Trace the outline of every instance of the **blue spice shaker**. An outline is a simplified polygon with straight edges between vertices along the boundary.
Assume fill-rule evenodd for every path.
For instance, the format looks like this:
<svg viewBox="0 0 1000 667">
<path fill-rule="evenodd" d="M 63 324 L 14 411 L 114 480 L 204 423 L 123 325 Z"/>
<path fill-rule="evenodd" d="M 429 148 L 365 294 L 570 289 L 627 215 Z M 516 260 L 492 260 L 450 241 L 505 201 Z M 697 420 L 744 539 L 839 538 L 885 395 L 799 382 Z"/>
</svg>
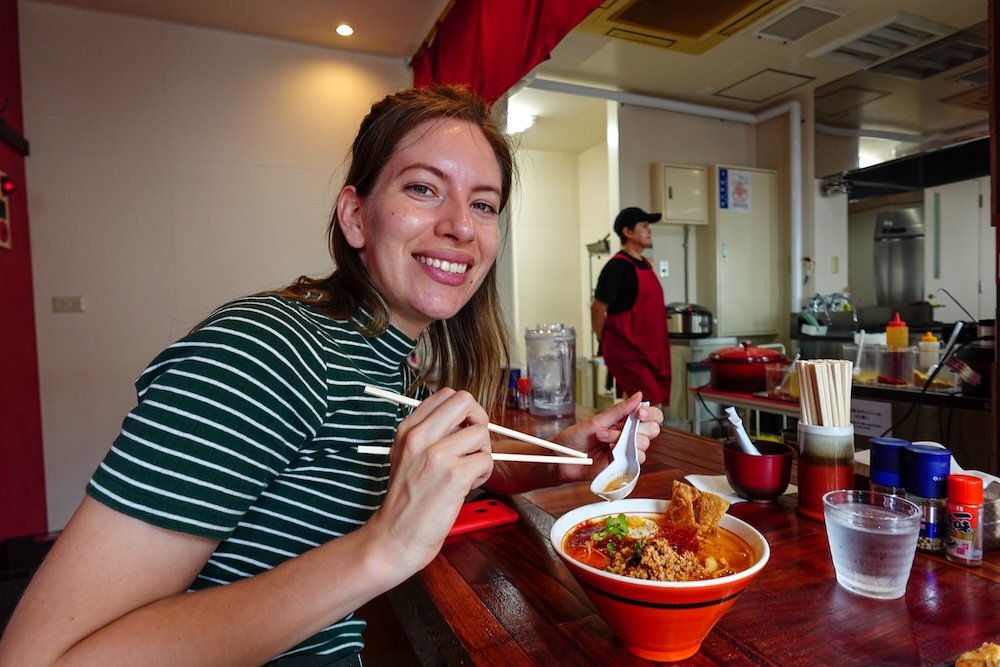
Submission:
<svg viewBox="0 0 1000 667">
<path fill-rule="evenodd" d="M 947 480 L 950 470 L 951 451 L 947 449 L 925 445 L 910 444 L 904 449 L 904 476 L 907 498 L 919 506 L 922 513 L 921 526 L 917 544 L 918 549 L 931 552 L 944 552 L 947 523 Z"/>
<path fill-rule="evenodd" d="M 892 437 L 872 437 L 870 441 L 870 470 L 869 475 L 871 491 L 905 497 L 906 492 L 903 478 L 904 460 L 903 454 L 906 446 L 911 445 L 910 441 Z"/>
</svg>

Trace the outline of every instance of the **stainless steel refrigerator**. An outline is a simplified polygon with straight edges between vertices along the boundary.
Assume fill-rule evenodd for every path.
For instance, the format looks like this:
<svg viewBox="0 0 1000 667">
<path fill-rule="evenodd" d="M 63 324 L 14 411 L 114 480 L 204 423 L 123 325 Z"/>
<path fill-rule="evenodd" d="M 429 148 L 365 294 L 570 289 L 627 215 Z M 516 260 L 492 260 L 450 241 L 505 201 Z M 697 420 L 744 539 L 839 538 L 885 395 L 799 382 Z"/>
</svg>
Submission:
<svg viewBox="0 0 1000 667">
<path fill-rule="evenodd" d="M 877 305 L 892 307 L 906 305 L 924 301 L 924 233 L 923 206 L 914 205 L 878 212 L 876 219 L 874 246 L 874 268 Z"/>
</svg>

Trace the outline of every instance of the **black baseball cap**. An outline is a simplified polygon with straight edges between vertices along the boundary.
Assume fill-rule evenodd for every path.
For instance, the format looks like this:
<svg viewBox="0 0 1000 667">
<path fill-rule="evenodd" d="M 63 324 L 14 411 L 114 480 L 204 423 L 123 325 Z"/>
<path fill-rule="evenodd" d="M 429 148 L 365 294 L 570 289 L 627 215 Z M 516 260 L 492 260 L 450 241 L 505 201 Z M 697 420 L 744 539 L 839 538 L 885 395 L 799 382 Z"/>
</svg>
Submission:
<svg viewBox="0 0 1000 667">
<path fill-rule="evenodd" d="M 627 207 L 618 214 L 615 220 L 613 229 L 616 234 L 621 235 L 623 229 L 630 228 L 641 222 L 655 223 L 661 219 L 662 213 L 648 213 L 637 207 Z"/>
</svg>

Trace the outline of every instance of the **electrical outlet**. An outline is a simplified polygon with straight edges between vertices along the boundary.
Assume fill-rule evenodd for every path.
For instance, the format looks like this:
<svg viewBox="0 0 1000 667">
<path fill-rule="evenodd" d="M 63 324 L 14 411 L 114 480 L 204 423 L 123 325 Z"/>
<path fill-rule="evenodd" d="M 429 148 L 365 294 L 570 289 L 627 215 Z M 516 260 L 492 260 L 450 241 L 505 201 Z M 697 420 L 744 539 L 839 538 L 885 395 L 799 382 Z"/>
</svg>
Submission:
<svg viewBox="0 0 1000 667">
<path fill-rule="evenodd" d="M 659 276 L 663 278 L 669 277 L 669 261 L 665 260 L 660 260 L 659 265 Z"/>
<path fill-rule="evenodd" d="M 85 302 L 83 296 L 55 296 L 51 298 L 53 312 L 74 313 L 85 312 Z"/>
<path fill-rule="evenodd" d="M 840 260 L 839 256 L 831 256 L 831 274 L 836 275 L 840 273 Z"/>
</svg>

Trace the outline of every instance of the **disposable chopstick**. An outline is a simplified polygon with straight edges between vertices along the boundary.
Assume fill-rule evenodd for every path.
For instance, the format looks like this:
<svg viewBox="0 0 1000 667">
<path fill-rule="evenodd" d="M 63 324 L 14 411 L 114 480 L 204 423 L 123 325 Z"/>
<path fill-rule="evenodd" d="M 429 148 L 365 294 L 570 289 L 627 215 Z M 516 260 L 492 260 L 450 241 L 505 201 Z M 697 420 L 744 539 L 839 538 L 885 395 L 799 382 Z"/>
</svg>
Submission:
<svg viewBox="0 0 1000 667">
<path fill-rule="evenodd" d="M 843 378 L 846 403 L 844 407 L 844 411 L 842 416 L 843 420 L 843 425 L 846 426 L 851 423 L 851 415 L 852 403 L 851 396 L 853 389 L 854 364 L 849 359 L 843 366 Z"/>
<path fill-rule="evenodd" d="M 796 371 L 799 377 L 800 391 L 801 421 L 808 425 L 816 425 L 842 427 L 850 424 L 851 394 L 853 375 L 853 363 L 849 360 L 811 360 L 796 362 Z"/>
<path fill-rule="evenodd" d="M 593 465 L 593 460 L 588 457 L 583 458 L 564 456 L 518 454 L 513 453 L 493 452 L 491 457 L 496 461 L 540 463 L 552 463 L 576 465 Z M 358 445 L 357 452 L 364 454 L 388 454 L 391 448 L 384 446 L 376 446 Z"/>
<path fill-rule="evenodd" d="M 807 365 L 805 361 L 796 361 L 796 369 L 800 390 L 800 396 L 801 420 L 808 425 L 813 425 L 812 408 L 812 387 L 809 381 L 808 374 Z"/>
<path fill-rule="evenodd" d="M 560 452 L 574 458 L 583 459 L 587 458 L 585 453 L 567 447 L 504 427 L 491 423 L 487 423 L 488 430 L 503 436 L 532 444 L 555 451 Z M 366 386 L 363 391 L 368 394 L 386 399 L 410 407 L 416 407 L 420 404 L 418 400 L 376 387 Z M 500 461 L 509 459 L 496 459 Z"/>
<path fill-rule="evenodd" d="M 831 363 L 825 362 L 820 365 L 822 382 L 827 400 L 828 411 L 825 413 L 826 417 L 825 425 L 830 426 L 837 426 L 840 411 L 839 402 L 839 396 L 832 371 Z"/>
</svg>

